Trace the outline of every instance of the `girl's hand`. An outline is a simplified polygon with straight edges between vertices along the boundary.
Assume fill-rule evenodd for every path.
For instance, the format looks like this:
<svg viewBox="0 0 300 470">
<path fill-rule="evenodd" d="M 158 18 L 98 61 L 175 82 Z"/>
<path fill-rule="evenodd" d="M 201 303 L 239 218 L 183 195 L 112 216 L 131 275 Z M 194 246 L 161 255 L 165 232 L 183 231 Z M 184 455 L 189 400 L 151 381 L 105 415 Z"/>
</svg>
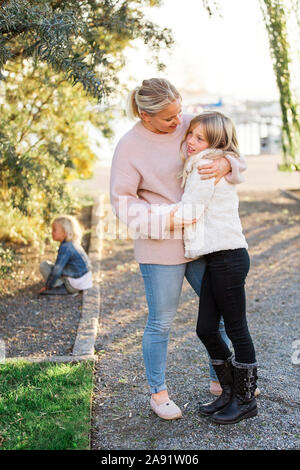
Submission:
<svg viewBox="0 0 300 470">
<path fill-rule="evenodd" d="M 169 215 L 170 219 L 170 223 L 169 228 L 170 231 L 173 231 L 178 228 L 182 228 L 186 225 L 190 225 L 196 222 L 197 220 L 197 218 L 191 219 L 187 221 L 188 220 L 178 219 L 177 217 L 175 221 L 175 214 L 180 206 L 181 205 L 176 205 L 172 210 Z"/>
<path fill-rule="evenodd" d="M 201 179 L 205 180 L 208 179 L 215 178 L 215 180 L 214 184 L 216 185 L 220 180 L 223 177 L 231 171 L 231 166 L 227 159 L 224 157 L 222 157 L 215 160 L 211 163 L 202 166 L 198 166 L 198 172 L 201 176 Z"/>
<path fill-rule="evenodd" d="M 40 290 L 39 293 L 40 293 L 46 290 L 47 288 L 47 286 L 43 286 Z"/>
</svg>

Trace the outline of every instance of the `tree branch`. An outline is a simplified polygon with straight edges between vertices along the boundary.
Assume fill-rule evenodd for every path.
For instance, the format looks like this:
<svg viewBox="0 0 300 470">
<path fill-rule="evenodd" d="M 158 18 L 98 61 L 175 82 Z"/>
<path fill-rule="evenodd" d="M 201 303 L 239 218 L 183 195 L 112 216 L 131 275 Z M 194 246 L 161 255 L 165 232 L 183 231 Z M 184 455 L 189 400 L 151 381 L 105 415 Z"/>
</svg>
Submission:
<svg viewBox="0 0 300 470">
<path fill-rule="evenodd" d="M 31 112 L 29 116 L 29 120 L 30 120 L 26 127 L 27 128 L 24 128 L 18 141 L 18 145 L 20 143 L 28 133 L 31 128 L 32 124 L 36 121 L 41 113 L 44 106 L 49 103 L 49 102 L 57 88 L 53 88 L 48 96 L 41 104 L 38 108 L 38 111 L 35 113 Z M 66 80 L 61 80 L 57 83 L 57 87 L 60 87 L 58 86 Z M 38 98 L 40 97 L 36 97 L 35 102 Z"/>
</svg>

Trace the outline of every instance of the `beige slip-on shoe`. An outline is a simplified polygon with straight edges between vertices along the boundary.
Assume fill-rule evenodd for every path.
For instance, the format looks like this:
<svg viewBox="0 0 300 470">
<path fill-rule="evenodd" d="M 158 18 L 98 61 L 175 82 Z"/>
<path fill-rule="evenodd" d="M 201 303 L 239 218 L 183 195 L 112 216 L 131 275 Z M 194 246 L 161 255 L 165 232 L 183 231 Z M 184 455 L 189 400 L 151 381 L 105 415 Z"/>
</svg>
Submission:
<svg viewBox="0 0 300 470">
<path fill-rule="evenodd" d="M 182 413 L 180 409 L 172 400 L 168 400 L 168 401 L 159 405 L 157 404 L 153 398 L 150 399 L 150 404 L 152 409 L 160 418 L 168 420 L 177 419 L 181 418 L 182 417 Z"/>
</svg>

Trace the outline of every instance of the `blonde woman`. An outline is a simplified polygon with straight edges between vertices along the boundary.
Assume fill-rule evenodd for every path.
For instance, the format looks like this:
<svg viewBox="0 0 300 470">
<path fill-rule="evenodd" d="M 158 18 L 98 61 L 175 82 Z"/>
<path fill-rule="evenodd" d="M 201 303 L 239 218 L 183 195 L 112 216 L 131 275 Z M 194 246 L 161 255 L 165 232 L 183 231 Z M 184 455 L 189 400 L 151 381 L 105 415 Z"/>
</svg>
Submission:
<svg viewBox="0 0 300 470">
<path fill-rule="evenodd" d="M 193 116 L 182 114 L 180 94 L 168 80 L 154 78 L 143 81 L 142 85 L 131 92 L 129 100 L 129 115 L 138 120 L 131 130 L 121 138 L 115 150 L 112 162 L 110 186 L 111 203 L 115 213 L 131 230 L 133 235 L 135 257 L 140 266 L 144 282 L 149 314 L 143 337 L 143 355 L 151 396 L 150 402 L 152 410 L 163 419 L 176 419 L 182 416 L 181 410 L 169 397 L 165 377 L 168 341 L 172 322 L 177 310 L 184 276 L 199 295 L 205 264 L 203 258 L 193 259 L 185 259 L 182 230 L 174 230 L 174 209 L 169 217 L 153 212 L 155 204 L 167 204 L 179 202 L 183 193 L 178 175 L 183 169 L 183 163 L 180 157 L 180 144 Z M 202 178 L 214 178 L 217 182 L 224 176 L 230 182 L 237 183 L 243 181 L 240 174 L 246 167 L 243 158 L 238 159 L 227 155 L 201 168 Z"/>
<path fill-rule="evenodd" d="M 197 333 L 207 349 L 223 390 L 221 396 L 212 403 L 200 405 L 199 411 L 202 415 L 210 417 L 213 422 L 220 424 L 232 424 L 257 415 L 255 395 L 257 375 L 257 367 L 254 346 L 247 326 L 246 313 L 245 281 L 249 268 L 248 246 L 243 233 L 238 211 L 239 201 L 235 186 L 222 179 L 217 185 L 213 179 L 199 182 L 197 167 L 209 163 L 223 153 L 232 154 L 238 161 L 240 157 L 235 128 L 231 119 L 219 112 L 206 112 L 192 119 L 184 139 L 186 158 L 183 173 L 184 194 L 175 214 L 175 218 L 191 218 L 197 208 L 197 222 L 192 226 L 187 224 L 184 234 L 185 254 L 186 258 L 202 256 L 207 263 L 201 287 L 197 328 Z M 235 358 L 220 335 L 218 329 L 222 312 L 225 328 L 234 348 Z"/>
<path fill-rule="evenodd" d="M 74 294 L 92 287 L 92 275 L 89 262 L 88 257 L 81 245 L 82 232 L 78 221 L 73 216 L 59 216 L 52 223 L 52 239 L 61 243 L 58 252 L 55 264 L 45 261 L 40 264 L 40 271 L 46 283 L 38 292 L 43 295 L 55 295 Z"/>
</svg>

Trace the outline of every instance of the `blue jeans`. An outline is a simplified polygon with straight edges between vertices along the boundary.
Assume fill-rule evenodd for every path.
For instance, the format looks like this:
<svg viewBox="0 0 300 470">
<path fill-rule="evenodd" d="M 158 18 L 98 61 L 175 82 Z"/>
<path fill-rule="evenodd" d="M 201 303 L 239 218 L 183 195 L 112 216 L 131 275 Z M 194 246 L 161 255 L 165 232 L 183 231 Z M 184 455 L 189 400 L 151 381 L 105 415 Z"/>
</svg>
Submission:
<svg viewBox="0 0 300 470">
<path fill-rule="evenodd" d="M 145 290 L 149 314 L 144 332 L 142 346 L 147 379 L 149 384 L 151 393 L 157 393 L 167 388 L 165 381 L 165 371 L 166 367 L 168 343 L 172 322 L 177 311 L 184 277 L 185 276 L 190 284 L 198 295 L 200 294 L 201 284 L 205 269 L 205 260 L 201 258 L 191 262 L 175 265 L 140 264 L 140 269 L 144 280 Z M 229 339 L 225 337 L 224 324 L 222 324 L 223 331 L 221 333 L 223 338 L 229 343 Z M 212 373 L 213 368 L 210 363 L 210 374 L 212 379 L 217 380 Z"/>
</svg>

